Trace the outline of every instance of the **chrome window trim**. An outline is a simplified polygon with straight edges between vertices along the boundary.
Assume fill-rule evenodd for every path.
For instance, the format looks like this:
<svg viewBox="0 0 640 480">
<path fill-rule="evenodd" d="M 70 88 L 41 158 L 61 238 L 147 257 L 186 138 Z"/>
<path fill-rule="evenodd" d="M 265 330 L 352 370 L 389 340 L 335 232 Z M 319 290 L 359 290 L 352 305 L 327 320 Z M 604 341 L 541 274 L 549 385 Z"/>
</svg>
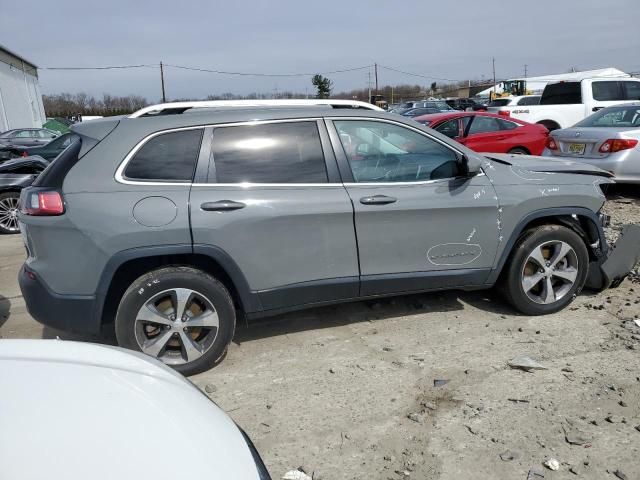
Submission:
<svg viewBox="0 0 640 480">
<path fill-rule="evenodd" d="M 151 139 L 164 134 L 180 131 L 199 129 L 203 130 L 209 127 L 215 129 L 219 127 L 260 125 L 264 124 L 301 122 L 310 121 L 316 122 L 324 117 L 303 117 L 305 118 L 265 120 L 253 120 L 238 122 L 215 124 L 206 124 L 184 127 L 171 128 L 155 132 L 148 135 L 138 142 L 125 157 L 116 170 L 114 177 L 117 183 L 129 185 L 172 186 L 185 186 L 192 185 L 194 182 L 174 181 L 165 182 L 156 180 L 135 180 L 127 179 L 123 174 L 129 162 L 142 147 Z M 224 185 L 222 184 L 212 183 L 208 185 Z M 295 184 L 280 184 L 283 185 L 297 185 Z M 226 184 L 229 185 L 241 185 L 239 184 Z M 268 184 L 259 184 L 263 186 Z"/>
</svg>

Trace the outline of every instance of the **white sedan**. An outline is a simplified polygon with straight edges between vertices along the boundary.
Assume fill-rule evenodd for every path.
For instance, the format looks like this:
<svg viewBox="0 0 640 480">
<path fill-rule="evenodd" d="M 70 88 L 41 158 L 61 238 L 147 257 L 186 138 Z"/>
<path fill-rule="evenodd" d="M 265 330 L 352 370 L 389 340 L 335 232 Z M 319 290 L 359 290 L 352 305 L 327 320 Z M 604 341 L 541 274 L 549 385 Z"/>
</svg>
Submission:
<svg viewBox="0 0 640 480">
<path fill-rule="evenodd" d="M 225 413 L 184 377 L 150 357 L 113 347 L 55 340 L 0 340 L 0 477 L 13 480 L 60 479 L 70 480 L 127 479 L 205 479 L 264 480 L 271 479 L 262 461 L 248 438 Z"/>
</svg>

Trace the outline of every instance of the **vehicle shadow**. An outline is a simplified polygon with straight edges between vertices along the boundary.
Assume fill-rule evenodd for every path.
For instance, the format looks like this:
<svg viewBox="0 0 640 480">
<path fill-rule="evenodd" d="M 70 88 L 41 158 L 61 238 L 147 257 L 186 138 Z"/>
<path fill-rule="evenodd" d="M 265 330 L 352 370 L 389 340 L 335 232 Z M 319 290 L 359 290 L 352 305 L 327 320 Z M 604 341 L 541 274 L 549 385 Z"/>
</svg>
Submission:
<svg viewBox="0 0 640 480">
<path fill-rule="evenodd" d="M 233 341 L 237 344 L 263 338 L 283 335 L 311 330 L 317 330 L 365 322 L 374 322 L 392 318 L 408 319 L 413 316 L 428 313 L 463 311 L 466 304 L 497 315 L 517 315 L 517 312 L 509 307 L 493 290 L 466 292 L 451 290 L 440 292 L 415 294 L 346 303 L 297 311 L 272 317 L 244 322 L 239 321 Z"/>
<path fill-rule="evenodd" d="M 113 329 L 108 327 L 98 334 L 89 334 L 75 333 L 62 331 L 46 326 L 44 326 L 42 333 L 42 339 L 56 339 L 97 343 L 116 346 L 117 342 Z"/>
<path fill-rule="evenodd" d="M 0 328 L 6 323 L 10 316 L 11 312 L 11 303 L 9 299 L 1 295 L 0 296 Z"/>
</svg>

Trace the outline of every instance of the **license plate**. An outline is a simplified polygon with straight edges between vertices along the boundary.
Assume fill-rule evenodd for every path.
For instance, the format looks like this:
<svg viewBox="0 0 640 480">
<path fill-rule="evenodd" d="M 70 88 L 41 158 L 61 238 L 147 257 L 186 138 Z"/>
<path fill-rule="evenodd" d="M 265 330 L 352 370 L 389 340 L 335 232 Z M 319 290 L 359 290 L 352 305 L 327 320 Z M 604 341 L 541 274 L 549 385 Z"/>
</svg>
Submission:
<svg viewBox="0 0 640 480">
<path fill-rule="evenodd" d="M 587 145 L 583 143 L 572 143 L 570 144 L 569 145 L 569 152 L 573 154 L 583 155 L 585 151 L 585 147 Z"/>
</svg>

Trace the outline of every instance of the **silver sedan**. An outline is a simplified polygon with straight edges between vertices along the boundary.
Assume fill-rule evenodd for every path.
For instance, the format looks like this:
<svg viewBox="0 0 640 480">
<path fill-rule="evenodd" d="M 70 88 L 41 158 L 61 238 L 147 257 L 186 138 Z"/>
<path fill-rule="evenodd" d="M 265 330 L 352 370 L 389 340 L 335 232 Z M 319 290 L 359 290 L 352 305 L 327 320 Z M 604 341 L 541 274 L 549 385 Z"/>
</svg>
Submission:
<svg viewBox="0 0 640 480">
<path fill-rule="evenodd" d="M 640 183 L 640 102 L 611 106 L 600 110 L 570 128 L 552 131 L 548 137 L 544 156 L 570 158 L 599 167 L 612 173 L 616 182 L 621 183 Z"/>
</svg>

